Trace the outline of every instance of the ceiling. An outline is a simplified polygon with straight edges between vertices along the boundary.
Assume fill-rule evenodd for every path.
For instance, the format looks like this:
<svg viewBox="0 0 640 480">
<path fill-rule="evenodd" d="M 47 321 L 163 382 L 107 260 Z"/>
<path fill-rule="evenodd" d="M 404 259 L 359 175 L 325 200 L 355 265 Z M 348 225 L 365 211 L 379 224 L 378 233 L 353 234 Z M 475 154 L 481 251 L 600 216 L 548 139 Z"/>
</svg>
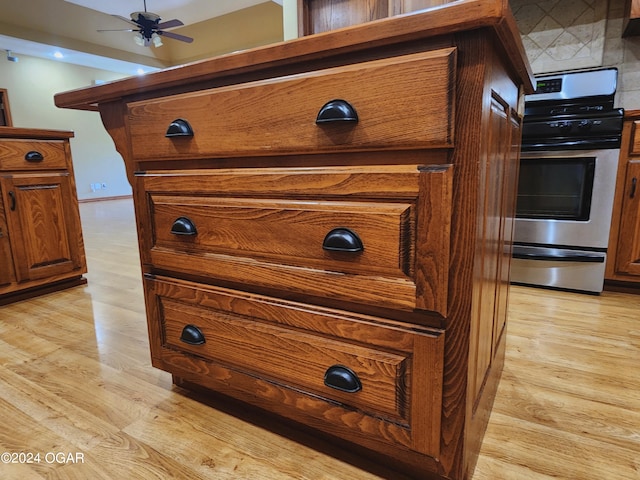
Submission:
<svg viewBox="0 0 640 480">
<path fill-rule="evenodd" d="M 197 38 L 192 45 L 166 39 L 162 47 L 140 47 L 133 42 L 133 36 L 127 32 L 97 32 L 98 29 L 128 29 L 129 25 L 113 15 L 129 18 L 132 12 L 145 10 L 145 0 L 28 0 L 24 1 L 0 0 L 0 50 L 11 50 L 11 55 L 18 58 L 23 55 L 53 59 L 132 75 L 192 61 L 208 55 L 205 47 L 210 48 L 218 42 L 213 38 L 205 38 L 210 31 L 213 36 L 219 30 L 223 15 L 233 21 L 246 10 L 247 16 L 267 12 L 274 13 L 282 5 L 282 0 L 146 0 L 146 10 L 158 14 L 165 21 L 177 18 L 185 24 L 170 31 Z"/>
<path fill-rule="evenodd" d="M 265 2 L 267 0 L 111 0 L 107 1 L 101 0 L 65 0 L 65 1 L 111 15 L 119 15 L 128 18 L 133 11 L 144 11 L 146 4 L 146 9 L 159 15 L 165 21 L 178 18 L 186 25 L 196 23 Z"/>
</svg>

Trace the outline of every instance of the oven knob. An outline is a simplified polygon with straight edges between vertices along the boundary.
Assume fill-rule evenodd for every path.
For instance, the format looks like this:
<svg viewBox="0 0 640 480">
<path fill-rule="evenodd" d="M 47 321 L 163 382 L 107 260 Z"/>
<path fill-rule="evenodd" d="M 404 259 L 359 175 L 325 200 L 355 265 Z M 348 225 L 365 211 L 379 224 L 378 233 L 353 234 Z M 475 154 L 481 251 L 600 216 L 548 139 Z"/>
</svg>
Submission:
<svg viewBox="0 0 640 480">
<path fill-rule="evenodd" d="M 579 130 L 586 131 L 590 130 L 593 124 L 593 122 L 589 120 L 583 120 L 579 122 L 578 126 Z"/>
</svg>

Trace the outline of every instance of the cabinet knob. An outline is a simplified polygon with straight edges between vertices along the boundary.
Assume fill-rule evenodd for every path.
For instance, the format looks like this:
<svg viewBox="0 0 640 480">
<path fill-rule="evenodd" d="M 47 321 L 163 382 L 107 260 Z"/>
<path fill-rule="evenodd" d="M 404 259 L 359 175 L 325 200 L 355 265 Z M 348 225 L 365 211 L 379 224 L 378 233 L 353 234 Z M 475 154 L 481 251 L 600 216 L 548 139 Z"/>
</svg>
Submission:
<svg viewBox="0 0 640 480">
<path fill-rule="evenodd" d="M 364 249 L 363 243 L 355 231 L 343 227 L 339 227 L 332 230 L 326 235 L 323 241 L 323 249 L 328 251 L 345 252 L 355 253 L 363 251 Z"/>
<path fill-rule="evenodd" d="M 328 102 L 322 107 L 317 115 L 316 124 L 340 122 L 348 122 L 357 123 L 359 119 L 355 108 L 345 100 L 337 99 Z"/>
<path fill-rule="evenodd" d="M 44 158 L 43 154 L 37 151 L 29 151 L 25 156 L 25 160 L 29 162 L 40 162 L 44 160 Z"/>
<path fill-rule="evenodd" d="M 204 335 L 200 329 L 196 326 L 191 324 L 187 324 L 183 329 L 180 338 L 181 341 L 187 344 L 192 345 L 200 345 L 205 343 L 205 339 Z"/>
<path fill-rule="evenodd" d="M 167 130 L 165 136 L 169 138 L 174 137 L 190 137 L 194 136 L 193 129 L 187 121 L 183 119 L 177 119 L 172 121 Z"/>
<path fill-rule="evenodd" d="M 361 382 L 355 372 L 345 366 L 339 365 L 335 365 L 328 368 L 324 376 L 324 384 L 329 387 L 338 390 L 349 393 L 355 393 L 361 390 L 362 388 Z"/>
<path fill-rule="evenodd" d="M 197 235 L 197 230 L 195 224 L 189 218 L 185 217 L 178 217 L 172 225 L 170 232 L 175 235 L 192 236 Z"/>
</svg>

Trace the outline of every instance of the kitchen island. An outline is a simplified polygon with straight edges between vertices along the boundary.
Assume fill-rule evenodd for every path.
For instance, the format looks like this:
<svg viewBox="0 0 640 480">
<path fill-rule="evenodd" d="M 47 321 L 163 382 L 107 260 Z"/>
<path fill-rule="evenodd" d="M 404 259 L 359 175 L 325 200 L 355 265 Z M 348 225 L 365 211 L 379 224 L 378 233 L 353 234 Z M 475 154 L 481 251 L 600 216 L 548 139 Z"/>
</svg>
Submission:
<svg viewBox="0 0 640 480">
<path fill-rule="evenodd" d="M 98 111 L 123 160 L 134 194 L 152 364 L 171 373 L 176 384 L 255 406 L 303 428 L 332 438 L 348 449 L 421 479 L 468 478 L 473 470 L 502 369 L 506 336 L 508 291 L 523 95 L 532 90 L 532 75 L 507 1 L 462 1 L 246 51 L 225 55 L 148 75 L 55 95 L 56 106 Z"/>
</svg>

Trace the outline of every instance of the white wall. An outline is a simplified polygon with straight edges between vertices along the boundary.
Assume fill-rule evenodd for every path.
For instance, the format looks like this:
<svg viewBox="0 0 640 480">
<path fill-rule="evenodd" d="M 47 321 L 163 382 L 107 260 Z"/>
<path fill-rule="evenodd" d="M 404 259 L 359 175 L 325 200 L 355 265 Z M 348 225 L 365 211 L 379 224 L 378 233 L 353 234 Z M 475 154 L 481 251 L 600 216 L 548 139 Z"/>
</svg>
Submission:
<svg viewBox="0 0 640 480">
<path fill-rule="evenodd" d="M 72 110 L 60 109 L 55 106 L 53 98 L 56 93 L 86 86 L 97 80 L 109 81 L 121 78 L 122 74 L 88 68 L 40 58 L 19 55 L 19 62 L 8 62 L 5 57 L 0 57 L 0 88 L 7 88 L 12 119 L 14 127 L 53 129 L 75 131 L 75 137 L 71 139 L 71 145 L 78 196 L 79 200 L 106 197 L 131 195 L 131 188 L 126 178 L 123 160 L 116 151 L 111 139 L 105 131 L 98 113 Z M 98 182 L 107 184 L 107 189 L 92 192 L 89 184 Z"/>
<path fill-rule="evenodd" d="M 297 0 L 283 0 L 281 4 L 283 11 L 283 20 L 284 40 L 290 40 L 298 37 L 298 7 Z"/>
</svg>

